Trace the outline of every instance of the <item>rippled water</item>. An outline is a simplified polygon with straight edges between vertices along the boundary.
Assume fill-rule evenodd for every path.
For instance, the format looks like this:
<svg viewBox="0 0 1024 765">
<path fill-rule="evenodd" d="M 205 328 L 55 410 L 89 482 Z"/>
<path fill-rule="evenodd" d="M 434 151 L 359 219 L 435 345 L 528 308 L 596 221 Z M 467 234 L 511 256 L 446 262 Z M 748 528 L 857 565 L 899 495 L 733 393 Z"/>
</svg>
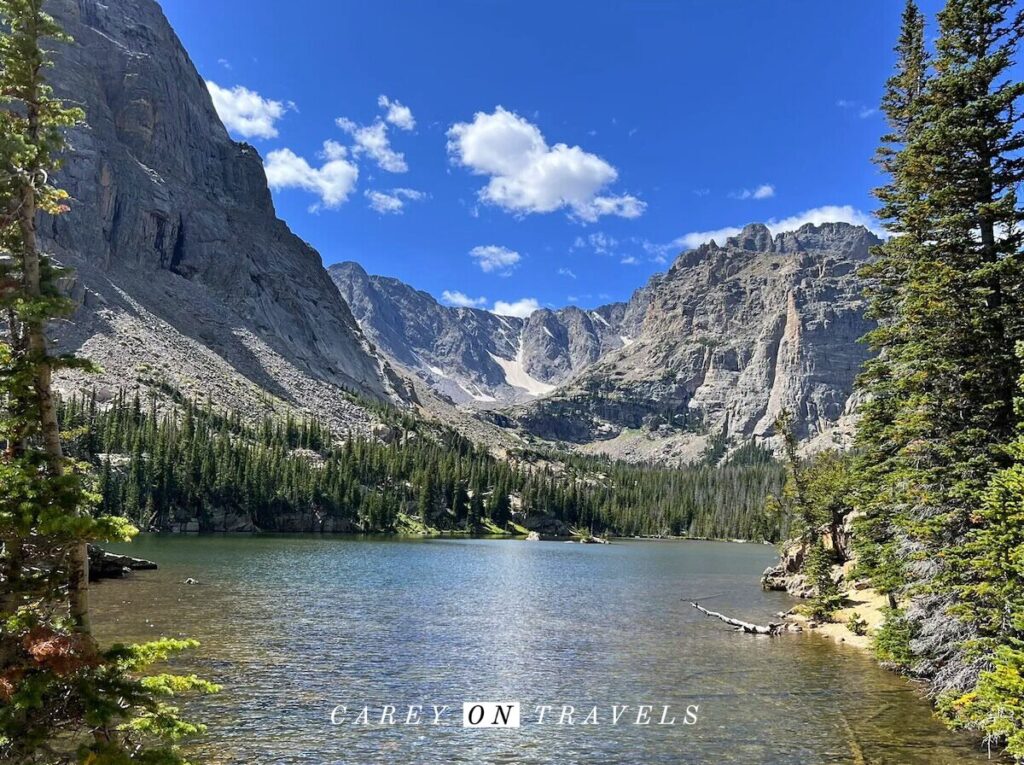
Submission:
<svg viewBox="0 0 1024 765">
<path fill-rule="evenodd" d="M 759 591 L 757 575 L 775 556 L 770 547 L 719 543 L 620 542 L 607 546 L 500 540 L 399 540 L 334 537 L 143 537 L 124 550 L 160 562 L 161 569 L 95 587 L 92 599 L 100 639 L 190 635 L 202 641 L 201 649 L 178 664 L 225 685 L 222 693 L 188 707 L 211 726 L 207 738 L 191 751 L 196 760 L 212 763 L 780 763 L 919 763 L 933 765 L 986 760 L 973 742 L 945 732 L 911 684 L 881 669 L 860 652 L 808 634 L 768 638 L 741 635 L 693 610 L 686 598 L 717 595 L 708 605 L 761 623 L 790 603 L 786 595 Z M 354 709 L 385 704 L 449 704 L 453 709 L 442 726 L 331 726 L 330 711 L 338 703 Z M 460 727 L 463 700 L 520 701 L 524 726 L 514 730 L 471 730 Z M 599 707 L 598 726 L 536 724 L 535 706 L 542 704 Z M 679 724 L 688 705 L 700 704 L 696 726 L 626 725 L 638 704 L 655 704 L 654 723 L 669 704 Z M 611 704 L 631 705 L 617 726 L 610 725 Z"/>
</svg>

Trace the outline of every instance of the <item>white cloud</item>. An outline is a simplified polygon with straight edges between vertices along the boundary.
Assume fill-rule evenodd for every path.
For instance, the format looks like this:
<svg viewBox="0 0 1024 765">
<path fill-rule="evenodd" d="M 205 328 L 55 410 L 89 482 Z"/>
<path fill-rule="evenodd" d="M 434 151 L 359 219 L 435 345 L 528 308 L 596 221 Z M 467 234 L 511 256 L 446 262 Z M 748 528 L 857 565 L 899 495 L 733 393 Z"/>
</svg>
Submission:
<svg viewBox="0 0 1024 765">
<path fill-rule="evenodd" d="M 558 269 L 557 273 L 560 275 L 575 279 L 578 277 L 572 270 L 568 268 L 563 267 Z"/>
<path fill-rule="evenodd" d="M 640 263 L 639 259 L 634 256 L 628 256 L 623 258 L 620 262 L 625 265 L 636 265 Z"/>
<path fill-rule="evenodd" d="M 335 120 L 337 126 L 353 137 L 355 145 L 352 150 L 354 155 L 366 155 L 372 158 L 382 170 L 394 173 L 403 173 L 407 171 L 408 167 L 403 154 L 395 151 L 391 148 L 386 125 L 383 121 L 379 120 L 370 125 L 359 125 L 346 117 L 340 117 Z"/>
<path fill-rule="evenodd" d="M 232 69 L 232 65 L 228 59 L 224 58 L 219 58 L 217 63 L 225 68 L 225 69 L 230 70 Z"/>
<path fill-rule="evenodd" d="M 346 201 L 356 184 L 358 177 L 358 168 L 348 160 L 345 147 L 334 141 L 324 141 L 320 157 L 325 162 L 318 168 L 311 166 L 306 159 L 295 154 L 292 150 L 285 148 L 269 152 L 265 161 L 265 169 L 268 185 L 273 189 L 299 188 L 317 195 L 325 207 L 336 208 Z M 314 205 L 313 210 L 318 209 L 320 205 Z"/>
<path fill-rule="evenodd" d="M 406 201 L 422 201 L 427 195 L 417 190 L 406 188 L 396 188 L 387 193 L 375 190 L 368 190 L 363 193 L 369 201 L 369 207 L 382 214 L 401 214 L 404 210 Z"/>
<path fill-rule="evenodd" d="M 695 248 L 701 244 L 714 240 L 716 243 L 723 244 L 726 238 L 738 235 L 741 231 L 741 227 L 726 227 L 714 230 L 690 232 L 678 238 L 671 243 L 672 249 L 683 249 L 687 250 Z"/>
<path fill-rule="evenodd" d="M 856 110 L 857 116 L 861 119 L 866 119 L 871 117 L 878 113 L 878 109 L 855 100 L 840 99 L 836 101 L 836 106 L 845 110 Z"/>
<path fill-rule="evenodd" d="M 444 290 L 442 294 L 442 300 L 449 305 L 460 307 L 479 308 L 484 306 L 487 302 L 486 297 L 472 298 L 460 291 L 454 291 Z"/>
<path fill-rule="evenodd" d="M 492 310 L 495 314 L 525 318 L 534 312 L 540 309 L 540 303 L 534 298 L 522 298 L 512 302 L 496 301 Z"/>
<path fill-rule="evenodd" d="M 764 223 L 773 234 L 795 230 L 808 223 L 815 225 L 830 222 L 842 222 L 864 226 L 880 237 L 884 234 L 873 217 L 849 205 L 828 205 L 807 210 L 792 216 L 780 219 L 770 219 Z M 713 239 L 719 244 L 723 244 L 726 238 L 738 235 L 743 227 L 731 226 L 709 231 L 690 232 L 673 241 L 672 245 L 680 249 L 692 249 Z"/>
<path fill-rule="evenodd" d="M 775 187 L 771 184 L 762 184 L 753 189 L 743 189 L 737 192 L 733 192 L 730 196 L 736 199 L 745 200 L 751 199 L 754 200 L 762 200 L 774 197 L 775 193 Z"/>
<path fill-rule="evenodd" d="M 388 122 L 403 130 L 410 131 L 414 129 L 416 124 L 415 119 L 409 107 L 405 106 L 398 101 L 389 99 L 386 95 L 380 95 L 378 99 L 378 106 L 388 110 L 384 119 Z"/>
<path fill-rule="evenodd" d="M 470 252 L 471 257 L 477 260 L 479 267 L 485 272 L 490 273 L 496 271 L 501 271 L 507 275 L 521 260 L 521 255 L 517 252 L 501 246 L 492 245 L 474 247 Z"/>
<path fill-rule="evenodd" d="M 220 86 L 212 81 L 205 81 L 217 113 L 228 130 L 246 138 L 272 138 L 278 135 L 275 123 L 295 104 L 265 99 L 257 93 L 239 85 L 229 89 Z"/>
<path fill-rule="evenodd" d="M 596 232 L 588 236 L 587 240 L 596 254 L 611 254 L 617 247 L 619 243 L 617 239 L 602 232 Z"/>
<path fill-rule="evenodd" d="M 515 113 L 498 106 L 493 113 L 476 112 L 472 123 L 456 123 L 448 131 L 448 151 L 454 160 L 475 174 L 491 176 L 488 182 L 478 193 L 482 200 L 518 214 L 551 212 L 567 208 L 572 216 L 591 223 L 606 214 L 634 219 L 643 213 L 646 204 L 632 195 L 601 195 L 602 191 L 617 179 L 618 171 L 602 158 L 579 147 L 564 144 L 548 145 L 538 127 Z"/>
</svg>

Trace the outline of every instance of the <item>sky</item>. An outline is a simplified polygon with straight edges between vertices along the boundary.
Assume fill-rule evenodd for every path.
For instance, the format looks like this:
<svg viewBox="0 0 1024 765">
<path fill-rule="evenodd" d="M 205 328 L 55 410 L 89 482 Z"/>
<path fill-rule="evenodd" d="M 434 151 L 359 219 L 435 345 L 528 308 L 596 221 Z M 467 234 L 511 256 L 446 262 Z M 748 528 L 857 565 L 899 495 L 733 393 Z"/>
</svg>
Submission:
<svg viewBox="0 0 1024 765">
<path fill-rule="evenodd" d="M 162 6 L 203 78 L 232 137 L 254 144 L 263 158 L 278 215 L 319 251 L 325 264 L 354 259 L 370 273 L 397 277 L 449 304 L 472 305 L 521 316 L 538 307 L 593 306 L 626 298 L 683 250 L 756 220 L 779 232 L 809 221 L 842 220 L 873 225 L 871 189 L 882 181 L 871 159 L 885 124 L 876 107 L 891 66 L 902 3 L 895 0 L 855 2 L 719 0 L 669 2 L 461 0 L 289 1 L 284 13 L 278 0 L 162 0 Z M 932 21 L 938 3 L 922 4 Z"/>
</svg>

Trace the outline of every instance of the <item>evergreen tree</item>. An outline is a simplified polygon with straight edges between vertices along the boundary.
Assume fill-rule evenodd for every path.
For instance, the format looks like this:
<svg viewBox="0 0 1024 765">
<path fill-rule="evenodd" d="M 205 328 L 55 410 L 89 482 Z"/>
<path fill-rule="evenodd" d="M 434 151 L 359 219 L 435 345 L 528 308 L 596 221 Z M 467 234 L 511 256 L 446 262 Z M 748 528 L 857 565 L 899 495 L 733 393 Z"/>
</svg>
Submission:
<svg viewBox="0 0 1024 765">
<path fill-rule="evenodd" d="M 881 218 L 894 236 L 878 249 L 876 261 L 865 270 L 872 315 L 880 324 L 868 338 L 879 354 L 861 377 L 862 390 L 868 395 L 858 435 L 858 504 L 864 511 L 858 544 L 863 566 L 879 588 L 914 604 L 914 609 L 892 609 L 886 637 L 912 635 L 913 664 L 930 673 L 953 721 L 977 726 L 1013 742 L 1010 699 L 1000 726 L 966 712 L 966 700 L 991 679 L 994 657 L 1007 655 L 1005 623 L 1016 601 L 997 579 L 1004 574 L 981 549 L 979 539 L 1006 552 L 1014 542 L 1001 516 L 1009 505 L 991 482 L 1010 480 L 1008 445 L 1014 437 L 1013 383 L 1022 370 L 1013 348 L 1024 336 L 1024 270 L 1020 208 L 1016 193 L 1024 174 L 1019 104 L 1024 84 L 1012 79 L 1011 65 L 1024 29 L 1024 14 L 1009 0 L 950 0 L 939 14 L 939 34 L 931 62 L 925 54 L 923 18 L 909 3 L 897 51 L 898 64 L 882 104 L 892 129 L 879 156 L 890 182 L 878 192 Z M 986 709 L 1015 683 L 988 683 Z"/>
<path fill-rule="evenodd" d="M 0 305 L 8 324 L 0 349 L 0 439 L 5 447 L 0 462 L 0 585 L 0 762 L 85 762 L 108 765 L 132 762 L 177 763 L 173 742 L 201 728 L 180 721 L 174 710 L 156 699 L 183 690 L 215 690 L 200 679 L 160 675 L 138 680 L 140 670 L 194 644 L 187 641 L 165 641 L 101 651 L 89 631 L 87 543 L 99 539 L 127 539 L 134 530 L 121 519 L 91 514 L 94 495 L 86 488 L 80 467 L 64 456 L 52 376 L 55 370 L 89 365 L 71 356 L 54 357 L 45 334 L 50 321 L 69 312 L 72 304 L 57 289 L 61 270 L 40 250 L 35 231 L 40 217 L 63 213 L 67 194 L 50 183 L 64 146 L 64 129 L 77 123 L 83 115 L 54 98 L 43 77 L 50 60 L 41 45 L 43 38 L 64 40 L 60 29 L 42 9 L 43 0 L 0 0 L 0 185 Z"/>
</svg>

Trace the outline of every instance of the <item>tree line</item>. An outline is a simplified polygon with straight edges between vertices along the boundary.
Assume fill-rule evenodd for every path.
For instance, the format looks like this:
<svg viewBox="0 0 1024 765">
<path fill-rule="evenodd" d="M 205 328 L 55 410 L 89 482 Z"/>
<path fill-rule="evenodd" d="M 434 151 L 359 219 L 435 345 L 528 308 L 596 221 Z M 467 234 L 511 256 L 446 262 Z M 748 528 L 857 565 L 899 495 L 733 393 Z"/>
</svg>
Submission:
<svg viewBox="0 0 1024 765">
<path fill-rule="evenodd" d="M 417 520 L 427 530 L 476 532 L 511 529 L 510 522 L 546 515 L 573 529 L 622 535 L 660 535 L 777 540 L 782 532 L 778 519 L 764 514 L 765 497 L 781 487 L 782 469 L 761 447 L 748 446 L 718 467 L 707 463 L 676 469 L 581 456 L 520 450 L 501 460 L 452 429 L 424 422 L 395 410 L 377 409 L 390 423 L 383 437 L 356 433 L 334 434 L 318 419 L 288 415 L 250 423 L 237 412 L 219 410 L 210 403 L 181 400 L 168 406 L 153 395 L 146 402 L 122 392 L 100 405 L 92 394 L 79 394 L 62 401 L 60 415 L 69 452 L 93 466 L 102 512 L 127 518 L 140 527 L 162 529 L 192 521 L 209 530 L 212 518 L 229 512 L 263 530 L 295 529 L 296 519 L 333 520 L 329 528 L 368 532 L 396 532 L 403 516 Z"/>
</svg>

